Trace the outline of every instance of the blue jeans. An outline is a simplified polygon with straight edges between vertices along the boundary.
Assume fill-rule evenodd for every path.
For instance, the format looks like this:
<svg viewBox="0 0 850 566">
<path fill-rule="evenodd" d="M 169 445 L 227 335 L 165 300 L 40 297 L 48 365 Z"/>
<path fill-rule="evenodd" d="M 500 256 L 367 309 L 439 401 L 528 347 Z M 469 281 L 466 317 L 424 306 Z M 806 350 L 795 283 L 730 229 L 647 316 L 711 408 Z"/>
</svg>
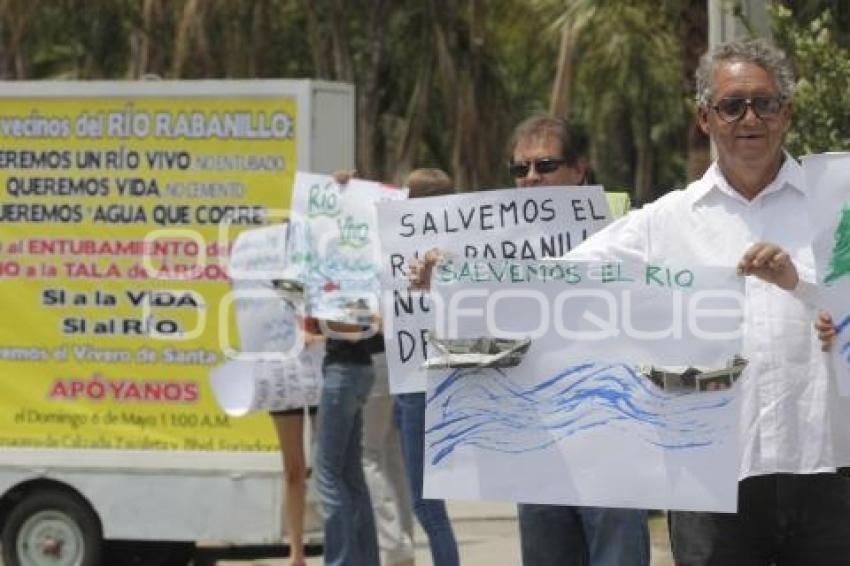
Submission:
<svg viewBox="0 0 850 566">
<path fill-rule="evenodd" d="M 428 537 L 434 566 L 457 566 L 459 562 L 458 547 L 443 500 L 423 499 L 424 429 L 426 393 L 409 393 L 395 396 L 395 417 L 401 436 L 401 446 L 411 492 L 413 509 L 417 519 Z"/>
<path fill-rule="evenodd" d="M 650 562 L 650 544 L 646 511 L 641 510 L 551 505 L 523 504 L 518 507 L 522 560 L 523 566 L 648 566 Z"/>
<path fill-rule="evenodd" d="M 379 560 L 377 537 L 371 501 L 362 466 L 362 437 L 363 421 L 362 410 L 374 380 L 374 374 L 371 365 L 350 365 L 326 364 L 323 368 L 323 380 L 319 409 L 319 427 L 316 460 L 318 489 L 324 512 L 324 564 L 331 566 L 378 566 Z"/>
</svg>

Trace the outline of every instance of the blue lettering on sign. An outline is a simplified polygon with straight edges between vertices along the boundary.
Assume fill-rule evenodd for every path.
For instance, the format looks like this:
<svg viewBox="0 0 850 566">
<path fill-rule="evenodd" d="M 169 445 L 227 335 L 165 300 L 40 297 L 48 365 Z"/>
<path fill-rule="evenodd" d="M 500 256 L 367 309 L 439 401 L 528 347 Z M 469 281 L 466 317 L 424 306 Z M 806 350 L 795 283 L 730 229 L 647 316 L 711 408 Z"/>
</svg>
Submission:
<svg viewBox="0 0 850 566">
<path fill-rule="evenodd" d="M 343 221 L 337 220 L 339 231 L 339 245 L 349 247 L 358 248 L 366 246 L 369 242 L 369 225 L 365 222 L 355 222 L 354 218 L 349 215 Z"/>
<path fill-rule="evenodd" d="M 307 213 L 309 217 L 323 216 L 334 217 L 340 213 L 340 201 L 338 192 L 335 184 L 328 182 L 323 185 L 315 184 L 311 186 L 308 192 L 308 208 Z"/>
</svg>

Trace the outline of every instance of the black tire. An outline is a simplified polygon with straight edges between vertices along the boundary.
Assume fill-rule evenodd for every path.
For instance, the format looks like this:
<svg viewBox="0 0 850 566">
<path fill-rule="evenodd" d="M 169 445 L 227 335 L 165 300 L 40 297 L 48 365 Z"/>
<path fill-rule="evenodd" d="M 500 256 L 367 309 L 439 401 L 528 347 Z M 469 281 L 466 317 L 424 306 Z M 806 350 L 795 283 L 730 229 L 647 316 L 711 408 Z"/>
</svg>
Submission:
<svg viewBox="0 0 850 566">
<path fill-rule="evenodd" d="M 58 566 L 99 566 L 102 552 L 102 530 L 99 520 L 91 508 L 79 496 L 55 488 L 36 491 L 27 495 L 12 508 L 7 518 L 1 534 L 3 563 L 7 566 L 29 566 L 35 564 L 54 564 Z"/>
<path fill-rule="evenodd" d="M 196 548 L 194 542 L 166 541 L 149 541 L 108 540 L 105 547 L 105 564 L 112 566 L 186 566 L 195 556 Z"/>
</svg>

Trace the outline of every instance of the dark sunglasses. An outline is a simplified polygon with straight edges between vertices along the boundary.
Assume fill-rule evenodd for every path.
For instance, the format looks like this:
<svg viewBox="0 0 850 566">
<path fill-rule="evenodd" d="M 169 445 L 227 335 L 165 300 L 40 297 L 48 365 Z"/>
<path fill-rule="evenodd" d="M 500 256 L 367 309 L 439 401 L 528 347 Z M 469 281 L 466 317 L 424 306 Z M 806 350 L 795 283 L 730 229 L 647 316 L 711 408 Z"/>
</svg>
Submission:
<svg viewBox="0 0 850 566">
<path fill-rule="evenodd" d="M 566 164 L 568 160 L 561 158 L 544 158 L 527 162 L 510 162 L 508 168 L 510 175 L 515 178 L 521 178 L 526 177 L 533 166 L 534 170 L 540 174 L 545 174 L 552 173 L 562 165 Z"/>
<path fill-rule="evenodd" d="M 772 118 L 779 114 L 784 102 L 783 98 L 778 96 L 757 96 L 750 98 L 732 97 L 722 98 L 712 107 L 723 121 L 730 123 L 737 121 L 743 118 L 746 113 L 748 108 L 752 108 L 758 118 L 764 119 L 767 118 Z"/>
</svg>

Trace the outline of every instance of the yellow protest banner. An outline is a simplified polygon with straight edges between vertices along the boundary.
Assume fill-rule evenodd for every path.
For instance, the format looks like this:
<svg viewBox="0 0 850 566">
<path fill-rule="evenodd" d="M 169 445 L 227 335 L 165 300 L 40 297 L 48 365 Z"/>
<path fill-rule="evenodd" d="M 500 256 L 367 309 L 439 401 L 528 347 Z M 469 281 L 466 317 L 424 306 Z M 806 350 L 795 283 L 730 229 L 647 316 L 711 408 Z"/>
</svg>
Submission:
<svg viewBox="0 0 850 566">
<path fill-rule="evenodd" d="M 267 415 L 231 420 L 218 410 L 208 385 L 208 370 L 223 361 L 222 349 L 238 347 L 232 313 L 221 312 L 224 297 L 231 291 L 226 266 L 230 243 L 241 230 L 280 221 L 280 213 L 287 208 L 296 164 L 297 103 L 295 97 L 129 96 L 5 97 L 0 115 L 0 298 L 3 320 L 0 326 L 0 446 L 174 450 L 276 450 L 276 440 Z"/>
</svg>

